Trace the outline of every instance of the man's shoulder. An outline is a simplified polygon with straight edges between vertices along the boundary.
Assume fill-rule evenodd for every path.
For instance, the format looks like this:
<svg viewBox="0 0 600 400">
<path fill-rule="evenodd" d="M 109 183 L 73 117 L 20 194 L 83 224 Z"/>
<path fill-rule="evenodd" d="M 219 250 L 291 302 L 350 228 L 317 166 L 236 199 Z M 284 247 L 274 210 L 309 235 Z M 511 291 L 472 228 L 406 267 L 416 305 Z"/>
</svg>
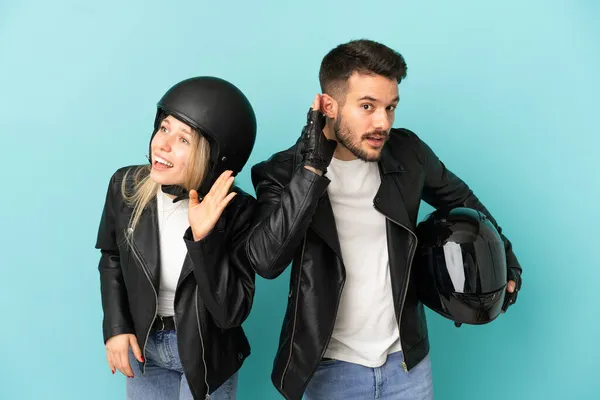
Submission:
<svg viewBox="0 0 600 400">
<path fill-rule="evenodd" d="M 402 160 L 402 162 L 408 165 L 415 163 L 423 165 L 426 161 L 427 155 L 426 146 L 419 136 L 412 130 L 405 128 L 393 128 L 390 132 L 390 136 L 388 142 L 386 143 L 387 151 L 397 160 Z"/>
<path fill-rule="evenodd" d="M 417 134 L 413 131 L 409 129 L 405 128 L 392 128 L 390 132 L 390 141 L 392 145 L 398 145 L 402 144 L 403 145 L 412 144 L 416 145 L 420 143 L 420 139 Z"/>
<path fill-rule="evenodd" d="M 413 152 L 421 153 L 426 149 L 427 145 L 422 139 L 419 135 L 412 130 L 405 128 L 392 128 L 390 132 L 390 137 L 388 141 L 389 145 L 395 149 L 400 149 L 409 150 Z"/>
</svg>

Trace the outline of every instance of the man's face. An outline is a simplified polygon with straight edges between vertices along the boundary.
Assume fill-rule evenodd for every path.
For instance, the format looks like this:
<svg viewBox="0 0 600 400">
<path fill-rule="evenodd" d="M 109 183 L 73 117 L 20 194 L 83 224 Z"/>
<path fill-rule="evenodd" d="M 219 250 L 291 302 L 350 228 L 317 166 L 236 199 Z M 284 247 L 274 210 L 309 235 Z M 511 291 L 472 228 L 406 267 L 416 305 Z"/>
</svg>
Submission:
<svg viewBox="0 0 600 400">
<path fill-rule="evenodd" d="M 344 105 L 339 109 L 334 125 L 336 140 L 358 158 L 370 162 L 379 161 L 385 143 L 389 137 L 389 133 L 395 118 L 395 110 L 399 100 L 397 82 L 382 76 L 361 74 L 355 73 L 347 80 L 347 90 Z"/>
</svg>

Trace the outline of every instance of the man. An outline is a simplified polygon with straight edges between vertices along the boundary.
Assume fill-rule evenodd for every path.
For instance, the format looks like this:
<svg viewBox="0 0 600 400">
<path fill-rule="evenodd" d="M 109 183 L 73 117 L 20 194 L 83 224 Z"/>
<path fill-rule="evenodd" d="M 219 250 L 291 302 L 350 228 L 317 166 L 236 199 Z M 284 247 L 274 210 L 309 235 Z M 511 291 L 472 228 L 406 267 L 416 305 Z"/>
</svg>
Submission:
<svg viewBox="0 0 600 400">
<path fill-rule="evenodd" d="M 417 298 L 415 284 L 411 278 L 411 265 L 417 244 L 415 230 L 420 200 L 437 208 L 462 206 L 476 209 L 487 215 L 501 233 L 495 221 L 466 184 L 446 168 L 429 147 L 414 133 L 405 129 L 391 129 L 399 99 L 398 84 L 406 75 L 406 65 L 402 56 L 384 45 L 369 40 L 357 40 L 338 46 L 323 58 L 320 71 L 321 96 L 316 96 L 300 139 L 296 145 L 252 167 L 252 178 L 259 203 L 254 231 L 248 236 L 247 250 L 258 274 L 269 279 L 277 277 L 292 262 L 290 292 L 272 376 L 273 383 L 285 398 L 292 400 L 308 399 L 432 399 L 433 395 L 428 337 L 423 305 Z M 513 303 L 521 283 L 521 269 L 507 239 L 503 236 L 509 270 L 508 297 Z"/>
</svg>

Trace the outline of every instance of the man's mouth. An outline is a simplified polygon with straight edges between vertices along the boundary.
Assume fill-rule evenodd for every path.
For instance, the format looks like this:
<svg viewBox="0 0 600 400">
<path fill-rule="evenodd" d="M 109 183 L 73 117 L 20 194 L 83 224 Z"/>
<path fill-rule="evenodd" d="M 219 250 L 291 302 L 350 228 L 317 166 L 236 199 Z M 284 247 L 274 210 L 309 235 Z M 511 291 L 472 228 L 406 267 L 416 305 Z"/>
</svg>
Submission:
<svg viewBox="0 0 600 400">
<path fill-rule="evenodd" d="M 379 135 L 367 135 L 363 139 L 367 141 L 367 143 L 373 147 L 381 147 L 386 142 L 387 138 L 387 136 Z"/>
</svg>

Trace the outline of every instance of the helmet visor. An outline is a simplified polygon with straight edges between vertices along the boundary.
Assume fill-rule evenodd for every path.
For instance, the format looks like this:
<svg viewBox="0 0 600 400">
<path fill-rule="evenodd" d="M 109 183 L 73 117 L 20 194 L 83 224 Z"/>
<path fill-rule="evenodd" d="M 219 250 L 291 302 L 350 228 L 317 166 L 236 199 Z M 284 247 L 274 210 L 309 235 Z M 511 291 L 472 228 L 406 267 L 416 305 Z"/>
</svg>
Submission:
<svg viewBox="0 0 600 400">
<path fill-rule="evenodd" d="M 493 242 L 478 240 L 469 242 L 449 240 L 443 246 L 433 249 L 437 261 L 429 265 L 436 265 L 434 273 L 437 277 L 438 289 L 447 296 L 451 293 L 470 294 L 482 294 L 495 292 L 506 285 L 507 281 L 505 252 L 502 242 L 497 241 Z"/>
</svg>

